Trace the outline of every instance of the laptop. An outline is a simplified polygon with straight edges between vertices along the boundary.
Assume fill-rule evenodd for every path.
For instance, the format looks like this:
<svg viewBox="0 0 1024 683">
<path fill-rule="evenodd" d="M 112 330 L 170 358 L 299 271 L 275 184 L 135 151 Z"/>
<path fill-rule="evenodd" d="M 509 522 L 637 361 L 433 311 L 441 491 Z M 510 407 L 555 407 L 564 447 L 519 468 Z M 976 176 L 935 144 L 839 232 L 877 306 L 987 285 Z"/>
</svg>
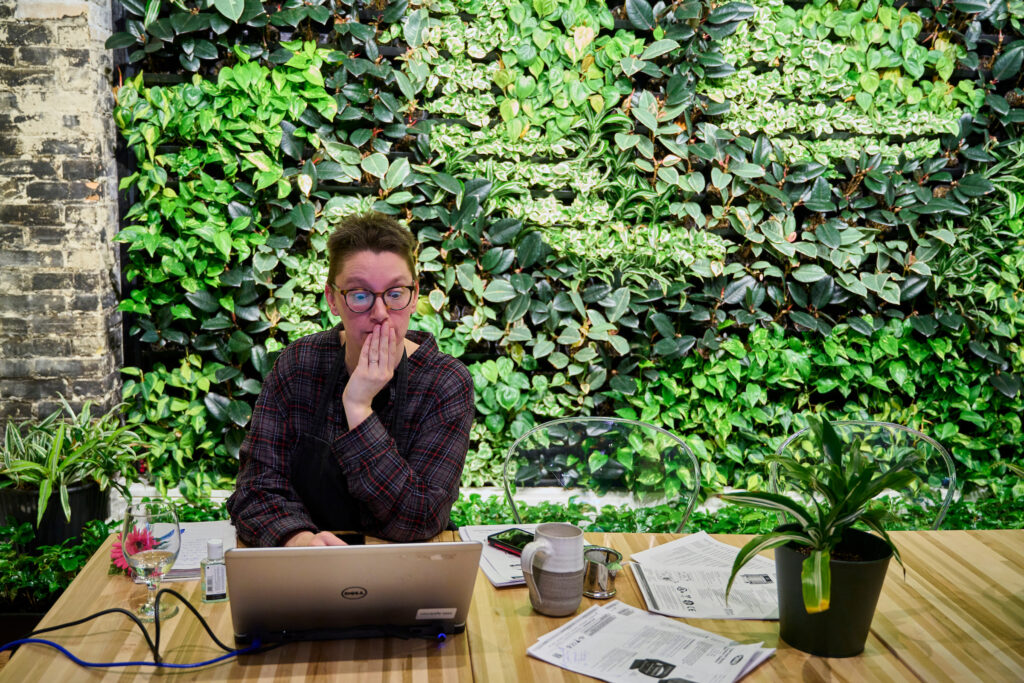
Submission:
<svg viewBox="0 0 1024 683">
<path fill-rule="evenodd" d="M 249 643 L 258 638 L 262 643 L 387 636 L 440 638 L 464 631 L 482 550 L 480 542 L 444 542 L 284 548 L 234 548 L 225 553 L 228 590 L 236 643 Z"/>
</svg>

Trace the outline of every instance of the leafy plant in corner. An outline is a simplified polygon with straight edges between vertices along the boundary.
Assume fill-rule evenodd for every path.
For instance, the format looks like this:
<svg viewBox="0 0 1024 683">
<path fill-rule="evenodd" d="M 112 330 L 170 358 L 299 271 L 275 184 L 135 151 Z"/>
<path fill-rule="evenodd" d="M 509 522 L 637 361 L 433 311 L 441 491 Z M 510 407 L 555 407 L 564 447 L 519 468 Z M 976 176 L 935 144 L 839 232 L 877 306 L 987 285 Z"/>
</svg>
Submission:
<svg viewBox="0 0 1024 683">
<path fill-rule="evenodd" d="M 859 522 L 878 534 L 890 548 L 894 557 L 902 564 L 898 551 L 882 525 L 886 510 L 870 505 L 874 498 L 885 490 L 903 488 L 918 478 L 912 469 L 921 457 L 911 451 L 883 472 L 862 457 L 862 444 L 857 439 L 844 446 L 834 428 L 825 418 L 809 417 L 808 421 L 814 435 L 814 443 L 822 459 L 801 461 L 784 454 L 771 457 L 811 501 L 810 505 L 777 493 L 744 491 L 721 494 L 722 499 L 731 503 L 785 514 L 796 523 L 756 537 L 746 544 L 737 555 L 726 590 L 727 598 L 739 570 L 760 551 L 791 543 L 808 548 L 810 553 L 803 561 L 801 575 L 804 605 L 809 615 L 828 610 L 831 597 L 830 558 L 850 529 Z"/>
<path fill-rule="evenodd" d="M 144 446 L 136 433 L 123 424 L 120 417 L 125 404 L 120 404 L 94 419 L 91 410 L 91 402 L 86 402 L 78 412 L 61 396 L 62 406 L 38 422 L 29 421 L 18 425 L 11 420 L 6 424 L 4 441 L 0 454 L 0 489 L 10 488 L 28 490 L 38 490 L 37 525 L 41 522 L 52 496 L 57 495 L 65 517 L 70 521 L 72 515 L 68 489 L 73 484 L 95 481 L 101 490 L 113 485 L 127 497 L 126 483 L 138 478 L 137 466 Z"/>
</svg>

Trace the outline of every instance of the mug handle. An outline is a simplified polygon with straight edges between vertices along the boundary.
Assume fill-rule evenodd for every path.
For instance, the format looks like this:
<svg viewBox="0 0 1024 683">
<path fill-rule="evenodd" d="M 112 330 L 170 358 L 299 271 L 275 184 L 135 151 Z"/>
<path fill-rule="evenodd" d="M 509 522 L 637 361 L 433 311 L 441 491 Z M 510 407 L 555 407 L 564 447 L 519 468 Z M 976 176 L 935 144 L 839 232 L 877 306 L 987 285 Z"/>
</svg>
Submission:
<svg viewBox="0 0 1024 683">
<path fill-rule="evenodd" d="M 521 566 L 523 571 L 523 575 L 531 595 L 535 595 L 539 598 L 538 602 L 543 600 L 533 576 L 533 567 L 536 554 L 540 553 L 542 557 L 548 555 L 551 550 L 550 545 L 545 538 L 529 542 L 523 549 L 521 553 Z"/>
</svg>

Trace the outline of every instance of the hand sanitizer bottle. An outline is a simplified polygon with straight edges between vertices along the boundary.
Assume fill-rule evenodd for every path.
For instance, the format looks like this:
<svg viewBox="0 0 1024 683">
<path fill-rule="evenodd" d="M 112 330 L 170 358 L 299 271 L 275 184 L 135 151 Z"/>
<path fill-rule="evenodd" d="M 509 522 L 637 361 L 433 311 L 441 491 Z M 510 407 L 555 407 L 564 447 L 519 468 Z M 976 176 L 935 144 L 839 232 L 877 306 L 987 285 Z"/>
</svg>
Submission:
<svg viewBox="0 0 1024 683">
<path fill-rule="evenodd" d="M 207 603 L 222 602 L 228 600 L 227 591 L 226 570 L 224 559 L 223 540 L 218 538 L 208 539 L 207 546 L 207 558 L 201 561 L 202 602 Z"/>
</svg>

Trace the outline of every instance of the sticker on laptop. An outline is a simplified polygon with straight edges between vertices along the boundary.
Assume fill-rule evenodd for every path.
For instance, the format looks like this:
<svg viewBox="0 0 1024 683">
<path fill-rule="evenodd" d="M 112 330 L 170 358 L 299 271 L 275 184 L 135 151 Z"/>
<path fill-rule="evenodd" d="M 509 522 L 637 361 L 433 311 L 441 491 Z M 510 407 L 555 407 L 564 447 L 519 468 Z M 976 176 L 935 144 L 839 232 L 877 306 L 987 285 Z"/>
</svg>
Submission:
<svg viewBox="0 0 1024 683">
<path fill-rule="evenodd" d="M 457 608 L 422 608 L 417 610 L 416 617 L 417 620 L 451 619 L 455 617 L 457 613 Z"/>
</svg>

